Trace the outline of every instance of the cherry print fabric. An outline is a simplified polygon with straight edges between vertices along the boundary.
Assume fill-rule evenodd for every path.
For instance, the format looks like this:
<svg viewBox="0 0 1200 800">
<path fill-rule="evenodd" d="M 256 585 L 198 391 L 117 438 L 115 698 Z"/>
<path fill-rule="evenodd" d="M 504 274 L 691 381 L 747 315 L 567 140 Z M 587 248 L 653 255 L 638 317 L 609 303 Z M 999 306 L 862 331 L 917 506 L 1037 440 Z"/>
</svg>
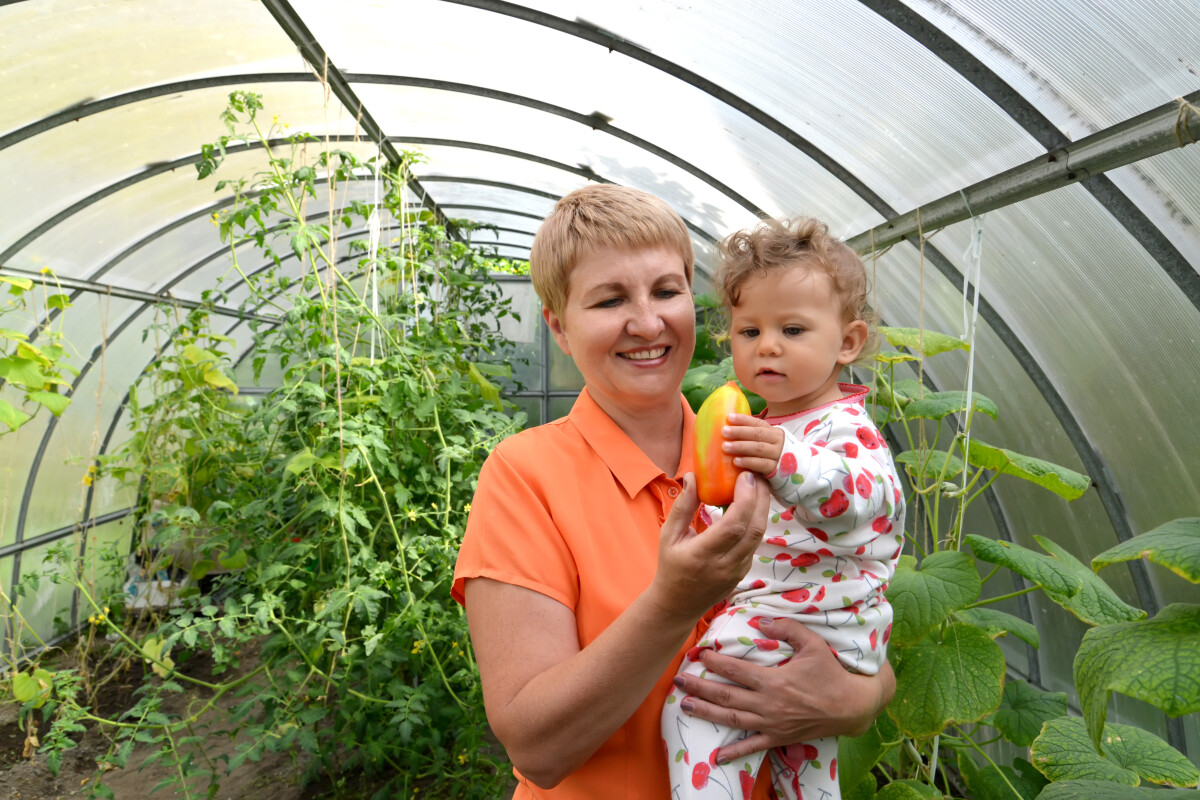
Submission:
<svg viewBox="0 0 1200 800">
<path fill-rule="evenodd" d="M 793 654 L 788 644 L 766 637 L 757 627 L 763 617 L 795 619 L 821 635 L 846 669 L 873 675 L 884 663 L 893 612 L 884 597 L 903 543 L 904 501 L 895 467 L 885 440 L 870 419 L 864 404 L 867 387 L 842 383 L 843 399 L 796 414 L 767 420 L 786 433 L 780 464 L 769 479 L 773 493 L 769 523 L 750 570 L 700 641 L 686 655 L 679 671 L 717 680 L 721 677 L 705 674 L 699 658 L 705 648 L 768 667 L 785 663 Z M 754 780 L 766 753 L 721 766 L 715 764 L 715 751 L 750 734 L 703 721 L 680 712 L 681 690 L 673 689 L 664 707 L 662 727 L 671 775 L 672 798 L 742 797 L 740 786 Z M 835 800 L 840 797 L 836 775 L 836 737 L 773 750 L 770 755 L 776 792 L 783 798 Z M 719 518 L 720 508 L 706 507 L 702 515 Z"/>
</svg>

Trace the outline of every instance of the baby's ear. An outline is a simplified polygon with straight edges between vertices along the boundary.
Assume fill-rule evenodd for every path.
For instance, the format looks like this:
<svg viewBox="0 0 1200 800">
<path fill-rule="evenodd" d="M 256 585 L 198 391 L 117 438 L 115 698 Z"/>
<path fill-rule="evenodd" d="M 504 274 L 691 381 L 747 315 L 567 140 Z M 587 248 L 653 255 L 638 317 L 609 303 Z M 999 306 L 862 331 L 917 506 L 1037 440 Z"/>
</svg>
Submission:
<svg viewBox="0 0 1200 800">
<path fill-rule="evenodd" d="M 837 362 L 843 365 L 850 364 L 856 359 L 866 343 L 869 332 L 869 327 L 866 321 L 859 319 L 847 323 L 843 329 L 843 339 Z"/>
</svg>

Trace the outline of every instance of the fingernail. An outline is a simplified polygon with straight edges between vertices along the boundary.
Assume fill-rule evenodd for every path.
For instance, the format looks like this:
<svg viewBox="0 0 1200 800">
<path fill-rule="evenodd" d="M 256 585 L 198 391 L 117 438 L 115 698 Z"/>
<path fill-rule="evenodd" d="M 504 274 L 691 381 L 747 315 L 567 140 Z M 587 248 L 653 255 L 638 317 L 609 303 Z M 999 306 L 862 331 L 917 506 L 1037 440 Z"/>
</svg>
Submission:
<svg viewBox="0 0 1200 800">
<path fill-rule="evenodd" d="M 755 482 L 755 476 L 753 472 L 742 472 L 743 476 L 743 480 L 749 485 L 753 486 Z"/>
<path fill-rule="evenodd" d="M 681 688 L 685 688 L 685 681 L 682 676 L 677 675 L 674 679 L 674 685 Z"/>
<path fill-rule="evenodd" d="M 730 759 L 722 755 L 718 755 L 716 762 L 719 765 L 724 765 L 728 763 Z"/>
<path fill-rule="evenodd" d="M 680 704 L 680 709 L 686 712 L 690 713 L 694 708 L 694 703 L 689 699 L 684 699 Z"/>
</svg>

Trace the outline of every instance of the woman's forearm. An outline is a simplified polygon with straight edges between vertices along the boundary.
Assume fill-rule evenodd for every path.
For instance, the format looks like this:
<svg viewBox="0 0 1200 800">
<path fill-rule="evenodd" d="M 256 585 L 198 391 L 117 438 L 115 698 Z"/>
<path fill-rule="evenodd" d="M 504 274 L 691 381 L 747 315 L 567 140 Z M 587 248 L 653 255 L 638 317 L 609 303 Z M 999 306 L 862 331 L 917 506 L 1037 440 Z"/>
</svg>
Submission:
<svg viewBox="0 0 1200 800">
<path fill-rule="evenodd" d="M 554 600 L 527 589 L 477 578 L 467 583 L 466 604 L 473 642 L 484 681 L 484 695 L 490 724 L 522 776 L 544 788 L 552 787 L 579 767 L 632 716 L 662 676 L 692 630 L 693 624 L 660 612 L 648 593 L 643 593 L 597 638 L 580 650 L 572 611 Z"/>
</svg>

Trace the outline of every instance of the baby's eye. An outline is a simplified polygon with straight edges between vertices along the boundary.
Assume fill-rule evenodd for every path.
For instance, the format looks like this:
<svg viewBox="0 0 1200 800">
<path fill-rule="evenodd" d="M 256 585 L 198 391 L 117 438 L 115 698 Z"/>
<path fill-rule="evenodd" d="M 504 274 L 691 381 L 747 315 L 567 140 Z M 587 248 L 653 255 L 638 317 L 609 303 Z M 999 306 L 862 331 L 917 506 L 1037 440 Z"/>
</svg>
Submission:
<svg viewBox="0 0 1200 800">
<path fill-rule="evenodd" d="M 786 326 L 783 330 L 786 335 L 791 336 L 795 336 L 799 335 L 804 332 L 803 328 L 799 326 Z"/>
<path fill-rule="evenodd" d="M 756 328 L 746 328 L 740 331 L 740 335 L 741 335 L 747 338 L 753 338 L 757 336 L 759 332 Z"/>
</svg>

